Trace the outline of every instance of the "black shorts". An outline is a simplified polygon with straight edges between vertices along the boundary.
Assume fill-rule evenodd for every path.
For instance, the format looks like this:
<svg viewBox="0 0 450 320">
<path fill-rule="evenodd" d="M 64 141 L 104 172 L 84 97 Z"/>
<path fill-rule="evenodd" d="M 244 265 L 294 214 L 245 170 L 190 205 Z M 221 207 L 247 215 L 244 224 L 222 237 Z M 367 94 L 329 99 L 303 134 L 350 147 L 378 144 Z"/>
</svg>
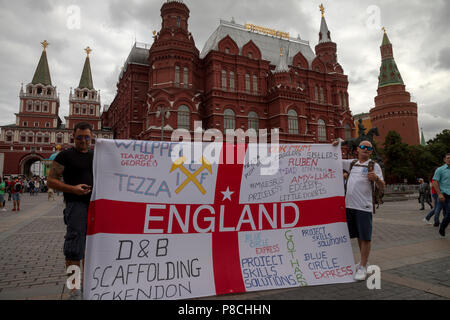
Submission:
<svg viewBox="0 0 450 320">
<path fill-rule="evenodd" d="M 346 213 L 348 228 L 349 230 L 350 238 L 357 238 L 364 241 L 371 241 L 372 235 L 372 212 L 363 211 L 355 209 L 346 209 Z"/>
<path fill-rule="evenodd" d="M 88 217 L 88 212 L 89 204 L 81 202 L 67 202 L 64 211 L 64 223 L 66 224 L 67 228 L 64 245 L 64 254 L 67 260 L 79 261 L 84 259 L 86 236 Z"/>
</svg>

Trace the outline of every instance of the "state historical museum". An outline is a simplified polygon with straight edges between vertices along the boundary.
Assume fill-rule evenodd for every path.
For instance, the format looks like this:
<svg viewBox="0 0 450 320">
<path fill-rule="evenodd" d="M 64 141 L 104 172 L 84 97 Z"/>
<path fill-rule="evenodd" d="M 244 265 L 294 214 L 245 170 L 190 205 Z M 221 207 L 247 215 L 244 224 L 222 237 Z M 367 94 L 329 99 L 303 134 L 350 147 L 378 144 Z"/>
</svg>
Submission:
<svg viewBox="0 0 450 320">
<path fill-rule="evenodd" d="M 348 102 L 348 79 L 337 59 L 337 46 L 331 39 L 331 35 L 325 20 L 323 7 L 318 43 L 313 52 L 308 41 L 298 38 L 292 38 L 286 33 L 258 26 L 225 21 L 220 21 L 220 25 L 210 36 L 200 53 L 188 28 L 189 8 L 181 1 L 166 1 L 161 8 L 162 26 L 160 32 L 155 32 L 153 45 L 138 44 L 134 45 L 125 63 L 117 85 L 117 93 L 108 110 L 102 114 L 103 126 L 111 128 L 115 139 L 170 140 L 173 129 L 182 128 L 189 130 L 193 136 L 195 121 L 201 121 L 203 130 L 218 129 L 223 132 L 227 129 L 266 129 L 279 128 L 281 143 L 329 143 L 338 137 L 351 139 L 354 125 Z"/>
</svg>

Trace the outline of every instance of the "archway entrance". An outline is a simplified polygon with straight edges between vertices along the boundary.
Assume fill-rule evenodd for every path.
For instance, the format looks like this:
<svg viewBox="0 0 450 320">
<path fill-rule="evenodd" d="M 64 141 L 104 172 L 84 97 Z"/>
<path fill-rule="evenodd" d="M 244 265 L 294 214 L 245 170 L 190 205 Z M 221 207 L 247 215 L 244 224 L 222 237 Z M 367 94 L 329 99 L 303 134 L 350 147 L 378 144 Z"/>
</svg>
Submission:
<svg viewBox="0 0 450 320">
<path fill-rule="evenodd" d="M 36 175 L 41 176 L 43 176 L 44 165 L 42 161 L 43 159 L 41 156 L 37 155 L 32 155 L 32 154 L 22 158 L 20 166 L 22 175 L 29 178 Z"/>
</svg>

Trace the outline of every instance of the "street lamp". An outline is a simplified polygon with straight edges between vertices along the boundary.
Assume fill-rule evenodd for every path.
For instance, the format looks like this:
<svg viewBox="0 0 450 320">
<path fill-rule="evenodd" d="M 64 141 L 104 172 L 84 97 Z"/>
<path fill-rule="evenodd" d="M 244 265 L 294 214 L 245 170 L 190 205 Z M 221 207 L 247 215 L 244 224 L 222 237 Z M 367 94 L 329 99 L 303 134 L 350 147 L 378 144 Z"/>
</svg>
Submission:
<svg viewBox="0 0 450 320">
<path fill-rule="evenodd" d="M 161 117 L 161 141 L 164 141 L 164 133 L 165 119 L 167 119 L 170 117 L 170 113 L 169 108 L 159 106 L 161 107 L 158 107 L 156 115 L 157 118 Z"/>
</svg>

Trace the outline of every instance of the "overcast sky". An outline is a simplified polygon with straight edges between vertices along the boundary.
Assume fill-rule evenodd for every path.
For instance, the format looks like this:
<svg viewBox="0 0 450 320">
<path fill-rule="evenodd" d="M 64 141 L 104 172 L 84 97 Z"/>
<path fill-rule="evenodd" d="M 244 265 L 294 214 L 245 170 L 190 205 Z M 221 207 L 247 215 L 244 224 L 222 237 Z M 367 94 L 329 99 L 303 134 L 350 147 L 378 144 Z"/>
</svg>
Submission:
<svg viewBox="0 0 450 320">
<path fill-rule="evenodd" d="M 296 39 L 297 35 L 309 42 L 313 50 L 318 41 L 321 14 L 318 7 L 322 2 L 325 7 L 325 15 L 332 39 L 337 44 L 339 61 L 349 78 L 350 108 L 354 114 L 368 112 L 374 105 L 381 62 L 380 49 L 383 34 L 380 27 L 385 26 L 393 46 L 395 59 L 406 86 L 419 110 L 419 127 L 423 128 L 426 140 L 430 139 L 443 130 L 450 128 L 450 7 L 450 1 L 442 0 L 425 1 L 421 0 L 341 0 L 337 1 L 295 0 L 184 0 L 190 10 L 189 28 L 194 37 L 197 48 L 201 51 L 206 41 L 218 26 L 220 19 L 229 20 L 234 17 L 236 23 L 242 24 L 249 23 L 287 32 Z M 153 43 L 152 31 L 161 29 L 160 7 L 165 0 L 16 0 L 0 0 L 0 125 L 15 123 L 14 113 L 18 112 L 21 82 L 25 85 L 31 81 L 42 51 L 40 43 L 45 39 L 50 43 L 47 52 L 52 81 L 57 87 L 61 100 L 60 116 L 62 120 L 68 113 L 68 99 L 70 88 L 78 86 L 85 58 L 84 47 L 92 47 L 91 59 L 94 87 L 101 90 L 102 104 L 109 104 L 114 98 L 118 76 L 134 42 Z"/>
</svg>

